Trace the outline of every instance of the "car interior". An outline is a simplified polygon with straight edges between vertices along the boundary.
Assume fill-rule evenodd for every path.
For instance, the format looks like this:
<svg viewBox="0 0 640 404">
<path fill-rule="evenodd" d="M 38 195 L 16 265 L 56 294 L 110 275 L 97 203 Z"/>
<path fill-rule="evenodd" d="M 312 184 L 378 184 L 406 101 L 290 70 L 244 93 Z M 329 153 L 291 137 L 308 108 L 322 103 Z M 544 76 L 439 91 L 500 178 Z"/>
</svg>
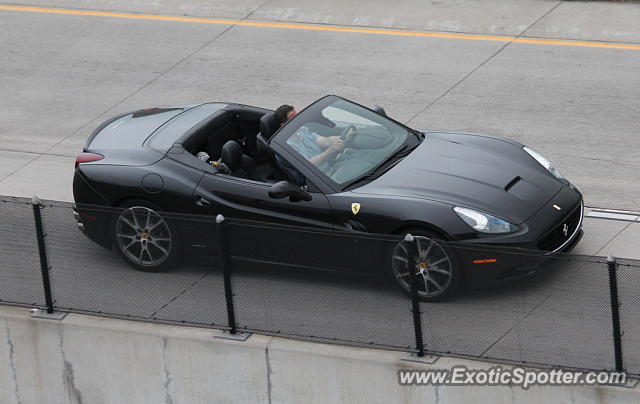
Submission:
<svg viewBox="0 0 640 404">
<path fill-rule="evenodd" d="M 231 105 L 217 112 L 190 130 L 190 134 L 183 146 L 186 150 L 206 163 L 210 164 L 224 174 L 260 182 L 273 183 L 284 180 L 291 181 L 290 177 L 281 167 L 274 152 L 268 145 L 268 141 L 279 128 L 273 112 L 268 110 L 240 105 Z"/>
</svg>

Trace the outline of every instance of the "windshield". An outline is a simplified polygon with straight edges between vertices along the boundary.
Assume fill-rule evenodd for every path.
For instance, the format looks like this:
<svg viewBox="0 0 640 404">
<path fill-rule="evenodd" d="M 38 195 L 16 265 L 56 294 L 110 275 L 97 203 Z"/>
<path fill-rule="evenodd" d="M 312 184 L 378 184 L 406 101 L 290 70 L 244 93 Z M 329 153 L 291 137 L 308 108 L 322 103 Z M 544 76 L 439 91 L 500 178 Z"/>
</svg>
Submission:
<svg viewBox="0 0 640 404">
<path fill-rule="evenodd" d="M 345 100 L 336 98 L 335 100 L 316 111 L 305 110 L 300 114 L 302 119 L 294 119 L 290 124 L 294 126 L 285 139 L 286 144 L 297 154 L 307 160 L 321 172 L 338 185 L 347 184 L 378 166 L 406 144 L 409 130 L 377 113 Z"/>
</svg>

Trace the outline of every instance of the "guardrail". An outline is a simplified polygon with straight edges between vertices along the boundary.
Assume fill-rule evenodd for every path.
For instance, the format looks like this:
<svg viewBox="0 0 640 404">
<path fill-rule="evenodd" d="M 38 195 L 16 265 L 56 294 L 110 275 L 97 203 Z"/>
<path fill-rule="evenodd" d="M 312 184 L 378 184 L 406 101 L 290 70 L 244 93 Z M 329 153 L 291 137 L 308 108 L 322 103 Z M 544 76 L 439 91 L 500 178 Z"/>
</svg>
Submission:
<svg viewBox="0 0 640 404">
<path fill-rule="evenodd" d="M 545 268 L 530 276 L 499 282 L 485 288 L 467 290 L 444 302 L 428 303 L 417 300 L 418 276 L 411 270 L 411 292 L 407 297 L 387 278 L 370 275 L 385 272 L 390 262 L 372 261 L 378 252 L 391 251 L 401 244 L 409 253 L 408 265 L 418 264 L 414 238 L 323 230 L 217 217 L 164 213 L 160 215 L 175 228 L 183 229 L 176 240 L 201 240 L 188 251 L 202 251 L 201 257 L 183 256 L 183 264 L 163 272 L 153 273 L 134 270 L 112 252 L 93 243 L 78 231 L 72 204 L 0 196 L 0 304 L 34 307 L 49 312 L 71 312 L 162 323 L 215 328 L 238 334 L 251 332 L 324 342 L 398 350 L 417 354 L 439 354 L 515 364 L 585 370 L 624 370 L 633 375 L 640 375 L 640 324 L 638 317 L 640 289 L 640 261 L 568 254 L 544 256 L 539 252 L 450 242 L 440 242 L 459 256 L 509 256 L 519 263 L 546 261 Z M 85 221 L 116 218 L 121 210 L 85 205 L 79 214 Z M 368 262 L 370 270 L 346 274 L 338 262 L 355 258 Z M 107 224 L 98 229 L 108 241 L 114 226 Z M 301 271 L 301 266 L 339 271 Z M 330 245 L 330 250 L 308 247 Z"/>
</svg>

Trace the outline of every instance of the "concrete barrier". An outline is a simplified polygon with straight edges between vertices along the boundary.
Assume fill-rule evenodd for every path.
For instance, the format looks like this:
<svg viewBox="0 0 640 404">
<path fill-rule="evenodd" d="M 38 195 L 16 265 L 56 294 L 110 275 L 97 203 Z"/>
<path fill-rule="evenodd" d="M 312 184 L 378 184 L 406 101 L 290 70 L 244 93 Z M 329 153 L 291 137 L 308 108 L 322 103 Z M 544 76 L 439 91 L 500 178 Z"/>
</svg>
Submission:
<svg viewBox="0 0 640 404">
<path fill-rule="evenodd" d="M 498 403 L 579 402 L 607 403 L 636 402 L 640 400 L 640 390 L 616 387 L 535 387 L 525 390 L 518 387 L 402 387 L 397 383 L 399 369 L 446 368 L 458 363 L 475 368 L 490 367 L 487 363 L 441 358 L 433 365 L 405 361 L 411 356 L 403 353 L 298 341 L 282 338 L 253 335 L 244 342 L 218 338 L 223 335 L 221 331 L 144 323 L 71 314 L 61 321 L 32 318 L 28 309 L 0 306 L 0 403 L 190 403 L 322 403 L 333 402 L 400 403 L 423 402 L 454 403 L 474 401 Z"/>
</svg>

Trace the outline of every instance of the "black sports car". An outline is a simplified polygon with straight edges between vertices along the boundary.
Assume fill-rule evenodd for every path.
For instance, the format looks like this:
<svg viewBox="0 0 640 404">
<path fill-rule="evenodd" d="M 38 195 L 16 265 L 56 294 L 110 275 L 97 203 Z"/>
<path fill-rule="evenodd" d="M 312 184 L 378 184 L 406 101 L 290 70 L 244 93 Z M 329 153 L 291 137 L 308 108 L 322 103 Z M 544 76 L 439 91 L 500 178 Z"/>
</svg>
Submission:
<svg viewBox="0 0 640 404">
<path fill-rule="evenodd" d="M 463 241 L 466 246 L 486 245 L 519 247 L 551 254 L 568 249 L 582 236 L 583 203 L 581 193 L 542 156 L 517 142 L 493 136 L 464 133 L 417 131 L 389 118 L 381 108 L 373 110 L 333 95 L 320 99 L 280 126 L 271 110 L 231 103 L 211 103 L 171 107 L 155 107 L 121 115 L 102 124 L 92 133 L 76 163 L 74 186 L 78 225 L 90 239 L 107 248 L 114 248 L 135 268 L 157 272 L 175 263 L 186 248 L 215 253 L 216 231 L 195 229 L 190 221 L 167 221 L 159 211 L 211 215 L 319 229 L 336 237 L 325 237 L 322 242 L 288 239 L 284 231 L 278 238 L 250 230 L 243 241 L 253 261 L 315 268 L 390 274 L 406 293 L 410 290 L 407 249 L 401 243 L 390 249 L 365 250 L 351 249 L 351 254 L 339 246 L 343 232 L 403 235 L 410 232 L 416 239 L 419 254 L 415 269 L 419 276 L 419 298 L 438 301 L 454 292 L 463 282 L 476 283 L 523 274 L 538 266 L 524 258 L 497 258 L 485 250 L 451 248 L 450 242 Z M 95 205 L 120 208 L 116 214 L 95 214 Z"/>
</svg>

